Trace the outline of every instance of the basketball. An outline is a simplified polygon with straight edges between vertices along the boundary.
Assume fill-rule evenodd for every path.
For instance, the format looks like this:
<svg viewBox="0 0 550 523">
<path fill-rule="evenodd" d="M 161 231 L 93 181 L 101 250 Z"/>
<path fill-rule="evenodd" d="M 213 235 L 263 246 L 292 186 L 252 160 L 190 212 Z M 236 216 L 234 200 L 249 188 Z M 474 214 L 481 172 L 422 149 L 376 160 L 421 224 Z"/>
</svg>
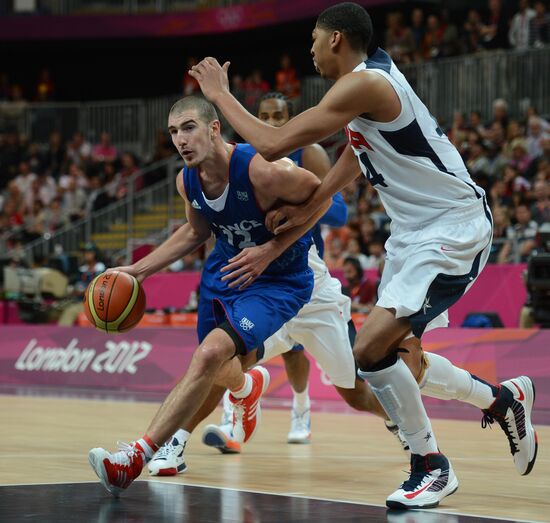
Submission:
<svg viewBox="0 0 550 523">
<path fill-rule="evenodd" d="M 135 277 L 125 272 L 117 271 L 108 271 L 97 276 L 88 286 L 85 293 L 84 301 L 85 313 L 88 319 L 96 329 L 109 333 L 120 333 L 128 331 L 137 325 L 144 315 L 146 304 L 145 294 L 142 287 Z"/>
</svg>

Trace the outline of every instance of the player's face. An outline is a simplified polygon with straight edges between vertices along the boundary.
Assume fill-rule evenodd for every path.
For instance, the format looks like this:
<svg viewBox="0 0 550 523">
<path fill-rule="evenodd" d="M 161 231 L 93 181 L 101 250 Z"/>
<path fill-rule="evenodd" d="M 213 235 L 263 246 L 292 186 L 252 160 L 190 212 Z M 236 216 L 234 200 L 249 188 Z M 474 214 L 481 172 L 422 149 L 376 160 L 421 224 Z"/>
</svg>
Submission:
<svg viewBox="0 0 550 523">
<path fill-rule="evenodd" d="M 178 152 L 185 162 L 188 167 L 193 168 L 201 164 L 206 158 L 212 149 L 213 144 L 214 132 L 212 124 L 208 124 L 199 118 L 198 111 L 194 110 L 187 110 L 177 115 L 172 115 L 169 117 L 168 126 L 172 141 Z"/>
<path fill-rule="evenodd" d="M 329 62 L 331 54 L 330 49 L 330 39 L 331 33 L 323 28 L 316 26 L 312 33 L 312 39 L 313 41 L 311 49 L 311 54 L 316 71 L 323 77 L 331 78 Z"/>
<path fill-rule="evenodd" d="M 285 124 L 289 120 L 288 107 L 285 101 L 278 99 L 268 99 L 261 102 L 258 111 L 258 119 L 275 127 L 279 127 Z"/>
</svg>

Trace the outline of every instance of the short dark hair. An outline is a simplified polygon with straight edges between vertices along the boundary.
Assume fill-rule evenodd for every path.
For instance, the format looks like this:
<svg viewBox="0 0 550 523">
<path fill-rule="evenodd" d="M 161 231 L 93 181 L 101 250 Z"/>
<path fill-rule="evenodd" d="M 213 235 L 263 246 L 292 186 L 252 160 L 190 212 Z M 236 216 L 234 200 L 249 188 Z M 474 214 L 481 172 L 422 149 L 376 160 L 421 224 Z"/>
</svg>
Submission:
<svg viewBox="0 0 550 523">
<path fill-rule="evenodd" d="M 259 100 L 257 109 L 256 113 L 258 112 L 261 102 L 272 99 L 280 100 L 285 102 L 287 109 L 289 117 L 291 117 L 294 115 L 293 104 L 291 100 L 287 96 L 280 92 L 276 91 L 272 91 L 265 94 Z"/>
<path fill-rule="evenodd" d="M 364 272 L 360 262 L 356 257 L 352 256 L 349 256 L 344 259 L 343 265 L 348 264 L 352 265 L 355 268 L 357 276 L 361 281 L 363 278 Z"/>
<path fill-rule="evenodd" d="M 219 120 L 218 115 L 214 106 L 214 105 L 201 95 L 189 95 L 180 99 L 174 103 L 170 110 L 169 115 L 170 116 L 178 115 L 184 111 L 191 109 L 195 109 L 197 112 L 200 119 L 207 123 L 209 123 L 215 120 Z"/>
<path fill-rule="evenodd" d="M 371 17 L 363 7 L 353 2 L 344 2 L 328 8 L 319 15 L 317 21 L 317 26 L 330 31 L 338 31 L 344 34 L 353 50 L 367 52 L 373 35 L 373 29 Z"/>
</svg>

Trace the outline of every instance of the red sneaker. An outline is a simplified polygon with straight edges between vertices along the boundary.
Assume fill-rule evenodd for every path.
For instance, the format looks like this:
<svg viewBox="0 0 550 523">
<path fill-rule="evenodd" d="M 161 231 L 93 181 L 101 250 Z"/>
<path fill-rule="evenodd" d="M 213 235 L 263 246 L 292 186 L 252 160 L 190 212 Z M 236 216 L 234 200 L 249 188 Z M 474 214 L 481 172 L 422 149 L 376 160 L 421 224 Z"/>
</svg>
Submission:
<svg viewBox="0 0 550 523">
<path fill-rule="evenodd" d="M 234 409 L 233 416 L 233 432 L 234 440 L 239 443 L 244 443 L 250 440 L 254 434 L 261 420 L 261 413 L 260 398 L 266 390 L 269 384 L 270 378 L 268 370 L 261 366 L 257 366 L 248 372 L 252 379 L 253 383 L 251 393 L 245 398 L 239 399 L 230 394 L 229 399 L 232 404 Z"/>
<path fill-rule="evenodd" d="M 90 450 L 88 458 L 90 464 L 99 478 L 105 489 L 116 497 L 132 483 L 140 474 L 143 468 L 145 461 L 145 457 L 141 448 L 135 442 L 129 445 L 125 443 L 119 442 L 118 445 L 120 450 L 113 454 L 101 448 L 95 448 Z"/>
</svg>

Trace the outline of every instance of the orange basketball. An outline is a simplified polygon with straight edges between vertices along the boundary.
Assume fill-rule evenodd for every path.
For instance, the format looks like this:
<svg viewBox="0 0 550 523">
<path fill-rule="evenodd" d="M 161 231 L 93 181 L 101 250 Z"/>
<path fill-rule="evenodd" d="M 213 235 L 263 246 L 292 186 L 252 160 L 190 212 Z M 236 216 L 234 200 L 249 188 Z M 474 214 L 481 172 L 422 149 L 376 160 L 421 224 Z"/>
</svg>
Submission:
<svg viewBox="0 0 550 523">
<path fill-rule="evenodd" d="M 144 315 L 146 304 L 145 294 L 142 287 L 134 276 L 120 271 L 109 271 L 99 275 L 91 282 L 86 290 L 84 298 L 85 313 L 89 321 L 99 330 L 109 333 L 120 333 L 128 331 L 137 325 Z"/>
</svg>

